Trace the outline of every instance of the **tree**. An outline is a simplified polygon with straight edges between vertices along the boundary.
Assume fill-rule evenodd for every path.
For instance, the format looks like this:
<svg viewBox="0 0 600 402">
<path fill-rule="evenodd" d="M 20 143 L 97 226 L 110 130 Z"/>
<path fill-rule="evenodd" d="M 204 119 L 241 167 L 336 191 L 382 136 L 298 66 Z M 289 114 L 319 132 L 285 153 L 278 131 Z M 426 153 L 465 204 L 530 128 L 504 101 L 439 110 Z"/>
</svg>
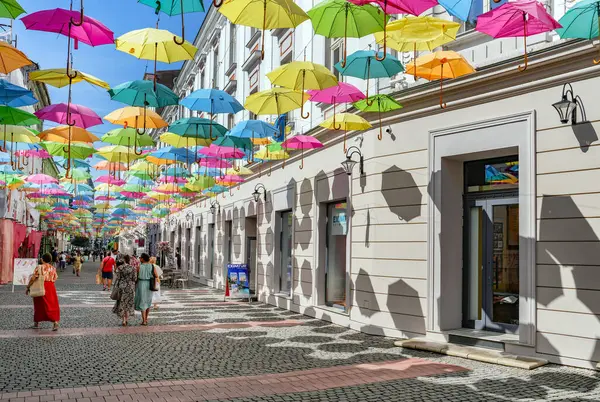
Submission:
<svg viewBox="0 0 600 402">
<path fill-rule="evenodd" d="M 90 243 L 89 238 L 85 237 L 76 237 L 71 241 L 71 245 L 75 247 L 84 248 L 85 248 L 89 247 Z"/>
</svg>

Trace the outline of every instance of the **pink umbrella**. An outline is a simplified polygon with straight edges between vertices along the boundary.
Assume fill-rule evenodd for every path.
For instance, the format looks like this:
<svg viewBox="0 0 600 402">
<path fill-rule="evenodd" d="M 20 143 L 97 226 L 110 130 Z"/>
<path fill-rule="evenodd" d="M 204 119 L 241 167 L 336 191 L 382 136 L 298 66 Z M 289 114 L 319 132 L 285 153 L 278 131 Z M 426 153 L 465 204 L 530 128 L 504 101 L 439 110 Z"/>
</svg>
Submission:
<svg viewBox="0 0 600 402">
<path fill-rule="evenodd" d="M 108 196 L 102 195 L 103 196 L 99 196 L 95 197 L 96 200 L 101 201 L 111 201 L 116 199 L 116 198 L 112 196 Z"/>
<path fill-rule="evenodd" d="M 198 154 L 208 157 L 219 158 L 226 158 L 239 159 L 244 158 L 245 154 L 241 149 L 231 147 L 219 146 L 211 144 L 209 147 L 205 147 L 199 150 Z"/>
<path fill-rule="evenodd" d="M 55 122 L 61 124 L 65 124 L 71 126 L 77 126 L 85 129 L 96 125 L 103 124 L 101 117 L 92 110 L 82 105 L 60 103 L 56 104 L 50 105 L 34 113 L 38 118 Z"/>
<path fill-rule="evenodd" d="M 300 149 L 302 154 L 301 158 L 301 162 L 300 169 L 303 169 L 304 165 L 303 154 L 303 149 L 309 149 L 322 148 L 323 144 L 317 139 L 311 136 L 301 135 L 295 135 L 282 143 L 282 148 L 295 149 Z"/>
<path fill-rule="evenodd" d="M 44 184 L 58 184 L 58 180 L 48 175 L 42 174 L 35 174 L 25 178 L 25 182 L 27 182 L 41 185 Z"/>
<path fill-rule="evenodd" d="M 493 38 L 512 37 L 524 37 L 524 67 L 519 66 L 519 71 L 525 71 L 528 65 L 527 45 L 526 38 L 528 36 L 551 31 L 563 27 L 546 12 L 545 6 L 534 0 L 525 1 L 509 2 L 493 10 L 479 16 L 477 20 L 476 30 L 492 36 Z"/>
<path fill-rule="evenodd" d="M 162 176 L 157 179 L 157 182 L 162 183 L 172 183 L 183 184 L 188 182 L 189 181 L 185 178 L 181 177 L 169 176 Z"/>
<path fill-rule="evenodd" d="M 15 154 L 16 156 L 25 157 L 31 157 L 43 159 L 48 159 L 52 157 L 46 150 L 40 149 L 33 149 L 29 150 L 24 150 L 16 151 Z"/>
<path fill-rule="evenodd" d="M 121 196 L 122 195 L 129 198 L 140 199 L 145 197 L 146 193 L 140 192 L 132 192 L 125 191 L 121 192 Z"/>
<path fill-rule="evenodd" d="M 337 86 L 332 87 L 321 90 L 308 90 L 307 92 L 310 96 L 310 101 L 331 104 L 333 104 L 333 124 L 335 129 L 337 130 L 341 129 L 341 124 L 339 128 L 335 128 L 335 111 L 336 103 L 340 103 L 355 102 L 364 99 L 365 95 L 356 87 L 350 84 L 342 82 L 339 82 Z"/>
<path fill-rule="evenodd" d="M 226 168 L 231 168 L 233 165 L 229 162 L 223 159 L 213 158 L 204 158 L 199 161 L 199 166 L 204 167 L 221 169 Z"/>
<path fill-rule="evenodd" d="M 121 179 L 117 179 L 113 177 L 110 175 L 103 175 L 105 176 L 101 176 L 97 179 L 95 181 L 102 183 L 106 183 L 110 185 L 113 185 L 120 186 L 126 183 L 126 181 Z"/>
</svg>

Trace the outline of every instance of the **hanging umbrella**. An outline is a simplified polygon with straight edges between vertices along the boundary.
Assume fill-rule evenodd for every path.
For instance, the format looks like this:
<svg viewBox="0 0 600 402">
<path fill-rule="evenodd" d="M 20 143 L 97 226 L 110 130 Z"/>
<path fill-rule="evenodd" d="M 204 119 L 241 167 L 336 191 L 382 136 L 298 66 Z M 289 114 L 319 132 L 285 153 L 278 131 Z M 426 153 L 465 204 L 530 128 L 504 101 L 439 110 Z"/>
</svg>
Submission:
<svg viewBox="0 0 600 402">
<path fill-rule="evenodd" d="M 272 144 L 261 147 L 255 154 L 255 160 L 268 161 L 279 160 L 283 160 L 284 162 L 282 167 L 285 168 L 285 160 L 290 158 L 289 153 L 282 147 L 282 143 L 277 142 Z M 268 176 L 272 175 L 271 174 L 272 169 L 270 165 Z M 260 165 L 259 166 L 259 177 L 261 176 Z M 234 172 L 240 176 L 242 170 L 239 172 Z"/>
<path fill-rule="evenodd" d="M 331 87 L 336 86 L 338 82 L 337 78 L 333 75 L 329 69 L 321 65 L 315 63 L 303 61 L 293 61 L 279 67 L 267 74 L 267 76 L 273 85 L 277 85 L 283 87 L 304 92 L 305 89 L 320 90 Z M 303 104 L 301 106 L 301 117 L 306 119 L 311 114 L 304 115 Z"/>
<path fill-rule="evenodd" d="M 58 184 L 58 180 L 51 176 L 43 174 L 35 174 L 33 175 L 27 176 L 25 179 L 26 182 L 31 183 L 42 185 L 45 184 Z"/>
<path fill-rule="evenodd" d="M 102 142 L 103 142 L 115 145 L 122 145 L 128 147 L 133 147 L 133 152 L 138 156 L 142 155 L 142 152 L 137 152 L 137 147 L 152 146 L 156 144 L 150 135 L 145 134 L 139 135 L 135 129 L 131 128 L 118 128 L 108 131 L 102 138 Z"/>
<path fill-rule="evenodd" d="M 320 90 L 309 90 L 308 93 L 311 101 L 329 104 L 333 104 L 333 127 L 338 127 L 335 123 L 336 105 L 338 103 L 342 103 L 355 102 L 365 98 L 365 95 L 356 87 L 347 83 L 341 82 L 336 86 Z M 334 128 L 337 130 L 342 129 L 341 128 Z"/>
<path fill-rule="evenodd" d="M 29 90 L 25 88 L 12 84 L 6 80 L 0 78 L 0 104 L 12 107 L 21 107 L 33 105 L 39 101 L 33 97 L 33 93 Z"/>
<path fill-rule="evenodd" d="M 170 16 L 181 15 L 181 24 L 182 28 L 181 41 L 175 36 L 173 40 L 179 45 L 183 44 L 183 40 L 185 37 L 185 31 L 184 14 L 188 13 L 201 12 L 205 11 L 202 0 L 162 0 L 158 1 L 154 0 L 138 0 L 139 3 L 155 8 L 155 12 L 157 15 L 162 12 Z M 213 0 L 214 7 L 219 7 L 219 5 Z"/>
<path fill-rule="evenodd" d="M 169 160 L 170 162 L 175 161 L 190 164 L 195 162 L 195 155 L 191 154 L 187 148 L 177 148 L 170 146 L 164 147 L 154 151 L 152 151 L 146 159 L 149 160 L 150 156 L 157 158 L 165 160 Z"/>
<path fill-rule="evenodd" d="M 304 103 L 309 100 L 309 95 L 300 91 L 283 88 L 275 87 L 268 90 L 257 92 L 248 96 L 243 107 L 257 115 L 281 115 L 293 110 L 301 108 Z"/>
<path fill-rule="evenodd" d="M 285 141 L 281 144 L 284 149 L 301 149 L 301 163 L 299 167 L 301 169 L 303 169 L 304 165 L 303 153 L 304 149 L 309 149 L 322 148 L 323 144 L 318 140 L 312 136 L 300 135 L 295 135 Z"/>
<path fill-rule="evenodd" d="M 233 24 L 246 26 L 256 28 L 262 30 L 261 59 L 264 59 L 264 48 L 265 30 L 269 30 L 281 28 L 294 28 L 309 18 L 307 14 L 295 3 L 291 0 L 228 0 L 219 8 L 219 12 L 229 19 Z"/>
<path fill-rule="evenodd" d="M 316 5 L 315 7 L 308 11 L 315 33 L 330 38 L 344 38 L 344 53 L 343 58 L 340 63 L 343 68 L 346 64 L 347 57 L 347 37 L 358 38 L 384 30 L 385 26 L 381 18 L 381 10 L 371 5 L 358 6 L 345 0 L 326 0 Z M 384 20 L 386 21 L 390 18 L 384 14 Z"/>
<path fill-rule="evenodd" d="M 100 183 L 105 183 L 110 185 L 121 186 L 126 183 L 126 181 L 122 179 L 117 179 L 110 175 L 104 175 L 95 179 L 94 181 Z"/>
<path fill-rule="evenodd" d="M 35 114 L 38 118 L 55 122 L 61 124 L 65 124 L 69 126 L 76 126 L 86 128 L 101 124 L 103 123 L 101 117 L 96 114 L 93 110 L 81 105 L 60 103 L 47 106 L 40 110 L 35 112 Z"/>
<path fill-rule="evenodd" d="M 420 77 L 430 80 L 440 80 L 440 106 L 442 109 L 446 108 L 446 104 L 443 100 L 443 80 L 446 79 L 456 78 L 467 74 L 474 73 L 474 69 L 463 56 L 456 52 L 452 51 L 441 51 L 419 57 L 414 62 L 407 64 L 407 73 L 411 74 L 415 74 Z"/>
<path fill-rule="evenodd" d="M 160 135 L 160 141 L 169 145 L 176 147 L 202 146 L 208 146 L 212 142 L 208 139 L 199 137 L 197 138 L 184 137 L 174 133 L 168 132 Z"/>
<path fill-rule="evenodd" d="M 571 38 L 576 39 L 592 39 L 600 37 L 600 0 L 584 0 L 576 3 L 567 11 L 559 21 L 562 28 L 556 29 L 556 33 L 563 39 Z M 593 61 L 594 64 L 600 64 L 600 58 Z"/>
<path fill-rule="evenodd" d="M 355 77 L 367 80 L 367 85 L 366 96 L 369 97 L 368 92 L 369 87 L 368 82 L 370 78 L 380 78 L 391 77 L 405 70 L 398 59 L 390 55 L 383 59 L 377 56 L 382 53 L 369 50 L 361 50 L 353 53 L 348 57 L 345 66 L 339 61 L 334 67 L 343 75 Z"/>
<path fill-rule="evenodd" d="M 134 107 L 131 106 L 118 109 L 105 116 L 104 119 L 112 123 L 126 127 L 130 126 L 137 129 L 139 128 L 143 128 L 142 133 L 143 134 L 147 128 L 162 128 L 168 125 L 156 112 L 146 109 L 148 108 Z"/>
<path fill-rule="evenodd" d="M 153 81 L 156 85 L 156 75 L 157 61 L 168 63 L 172 63 L 187 60 L 192 60 L 198 49 L 190 43 L 176 36 L 169 31 L 149 28 L 145 28 L 128 32 L 116 39 L 116 49 L 129 54 L 139 59 L 150 60 L 154 61 L 154 77 Z"/>
<path fill-rule="evenodd" d="M 92 143 L 99 140 L 99 138 L 90 132 L 83 128 L 74 126 L 75 127 L 60 125 L 43 131 L 38 135 L 41 140 L 61 142 L 59 139 L 60 138 L 67 140 L 71 137 L 70 140 L 73 142 L 79 142 Z"/>
<path fill-rule="evenodd" d="M 72 143 L 69 150 L 65 149 L 64 143 L 53 142 L 49 142 L 45 141 L 41 142 L 41 146 L 48 151 L 51 155 L 56 156 L 60 156 L 65 158 L 69 158 L 68 161 L 71 159 L 85 159 L 97 151 L 92 146 L 85 143 Z"/>
<path fill-rule="evenodd" d="M 97 150 L 97 154 L 109 162 L 115 162 L 119 163 L 124 162 L 128 164 L 133 161 L 142 157 L 141 155 L 137 155 L 133 153 L 131 148 L 129 147 L 118 145 L 108 146 L 102 147 Z"/>
<path fill-rule="evenodd" d="M 160 108 L 172 105 L 177 105 L 179 101 L 178 96 L 170 89 L 166 86 L 158 83 L 154 86 L 152 81 L 146 80 L 136 80 L 123 83 L 112 88 L 108 92 L 112 100 L 127 104 L 131 106 Z"/>
<path fill-rule="evenodd" d="M 234 114 L 244 109 L 243 107 L 236 99 L 226 92 L 216 89 L 200 89 L 193 92 L 185 98 L 181 100 L 180 104 L 191 110 L 210 113 L 210 140 L 216 140 L 212 136 L 212 127 L 213 115 L 223 113 Z"/>
<path fill-rule="evenodd" d="M 112 172 L 123 171 L 124 171 L 128 170 L 124 163 L 116 162 L 111 162 L 107 160 L 104 160 L 99 162 L 93 167 L 97 170 L 108 170 Z"/>
<path fill-rule="evenodd" d="M 336 116 L 334 116 L 322 122 L 319 126 L 326 128 L 336 130 L 344 130 L 344 144 L 343 149 L 345 154 L 347 150 L 346 141 L 346 135 L 347 131 L 354 130 L 364 130 L 368 129 L 372 127 L 368 121 L 361 117 L 355 114 L 349 113 L 340 113 Z M 335 123 L 337 118 L 337 124 Z"/>
<path fill-rule="evenodd" d="M 253 146 L 256 139 L 263 139 L 275 137 L 279 134 L 279 130 L 272 125 L 260 120 L 246 120 L 240 122 L 229 132 L 228 136 L 241 138 L 250 139 L 251 143 L 252 161 L 254 158 Z"/>
<path fill-rule="evenodd" d="M 40 82 L 59 88 L 61 88 L 74 83 L 85 82 L 108 90 L 110 87 L 108 83 L 96 77 L 78 70 L 72 69 L 67 70 L 66 68 L 59 68 L 55 69 L 36 70 L 29 73 L 29 80 Z"/>
<path fill-rule="evenodd" d="M 14 143 L 21 143 L 32 144 L 40 142 L 39 138 L 35 136 L 32 132 L 23 127 L 17 126 L 4 126 L 4 146 L 6 149 L 6 143 L 7 141 L 11 143 L 11 148 L 10 152 L 11 158 L 11 162 L 16 168 L 16 162 L 13 157 L 16 151 Z"/>
<path fill-rule="evenodd" d="M 379 129 L 378 139 L 381 140 L 383 136 L 382 126 L 381 119 L 381 113 L 384 113 L 400 109 L 402 105 L 388 95 L 375 95 L 367 99 L 358 101 L 353 105 L 358 109 L 367 112 L 377 112 L 379 119 Z"/>
<path fill-rule="evenodd" d="M 0 18 L 16 19 L 20 15 L 26 12 L 19 3 L 15 0 L 0 0 Z"/>
<path fill-rule="evenodd" d="M 508 2 L 497 8 L 482 15 L 478 16 L 477 21 L 476 30 L 492 36 L 493 38 L 514 37 L 524 37 L 524 66 L 517 67 L 521 72 L 526 70 L 528 65 L 528 59 L 526 37 L 550 31 L 562 27 L 546 10 L 544 5 L 535 0 L 528 1 Z"/>
<path fill-rule="evenodd" d="M 417 51 L 431 51 L 447 43 L 454 41 L 462 24 L 443 19 L 427 16 L 414 17 L 409 16 L 392 22 L 387 25 L 386 32 L 378 32 L 374 34 L 377 43 L 381 44 L 386 42 L 388 47 L 401 52 L 406 52 L 413 51 L 413 59 L 417 59 Z"/>
<path fill-rule="evenodd" d="M 8 74 L 13 71 L 19 68 L 33 64 L 33 63 L 25 54 L 6 42 L 0 41 L 0 72 L 4 74 Z"/>
<path fill-rule="evenodd" d="M 23 110 L 8 106 L 0 106 L 0 124 L 6 125 L 10 125 L 27 126 L 36 125 L 41 123 L 37 116 Z"/>
</svg>

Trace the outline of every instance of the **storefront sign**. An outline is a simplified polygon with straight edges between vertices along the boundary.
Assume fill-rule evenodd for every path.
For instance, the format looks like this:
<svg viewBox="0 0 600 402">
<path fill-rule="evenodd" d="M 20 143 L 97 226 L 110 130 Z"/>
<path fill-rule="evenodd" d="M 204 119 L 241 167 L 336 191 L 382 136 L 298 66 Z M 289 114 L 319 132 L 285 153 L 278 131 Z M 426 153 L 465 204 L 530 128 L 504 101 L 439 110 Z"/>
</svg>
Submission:
<svg viewBox="0 0 600 402">
<path fill-rule="evenodd" d="M 29 282 L 30 278 L 38 264 L 38 260 L 34 258 L 15 258 L 14 261 L 13 283 L 13 293 L 14 291 L 14 285 L 21 285 L 26 286 Z"/>
<path fill-rule="evenodd" d="M 345 236 L 347 233 L 347 203 L 340 203 L 336 204 L 332 211 L 332 218 L 331 235 L 336 236 Z"/>
<path fill-rule="evenodd" d="M 247 264 L 227 264 L 227 280 L 229 285 L 229 289 L 230 297 L 234 297 L 247 298 L 250 300 L 249 278 L 249 270 Z"/>
</svg>

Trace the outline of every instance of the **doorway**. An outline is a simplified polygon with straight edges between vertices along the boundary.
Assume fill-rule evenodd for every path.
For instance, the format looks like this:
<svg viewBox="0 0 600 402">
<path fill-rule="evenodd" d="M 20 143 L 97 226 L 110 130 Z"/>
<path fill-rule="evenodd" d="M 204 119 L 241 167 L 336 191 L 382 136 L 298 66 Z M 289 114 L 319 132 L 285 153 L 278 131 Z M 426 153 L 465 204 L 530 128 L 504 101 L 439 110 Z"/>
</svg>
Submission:
<svg viewBox="0 0 600 402">
<path fill-rule="evenodd" d="M 249 285 L 250 293 L 254 298 L 257 294 L 256 291 L 257 271 L 256 267 L 257 255 L 257 237 L 247 237 L 246 247 L 247 253 L 247 259 L 246 263 L 248 267 L 248 274 L 250 281 Z"/>
</svg>

